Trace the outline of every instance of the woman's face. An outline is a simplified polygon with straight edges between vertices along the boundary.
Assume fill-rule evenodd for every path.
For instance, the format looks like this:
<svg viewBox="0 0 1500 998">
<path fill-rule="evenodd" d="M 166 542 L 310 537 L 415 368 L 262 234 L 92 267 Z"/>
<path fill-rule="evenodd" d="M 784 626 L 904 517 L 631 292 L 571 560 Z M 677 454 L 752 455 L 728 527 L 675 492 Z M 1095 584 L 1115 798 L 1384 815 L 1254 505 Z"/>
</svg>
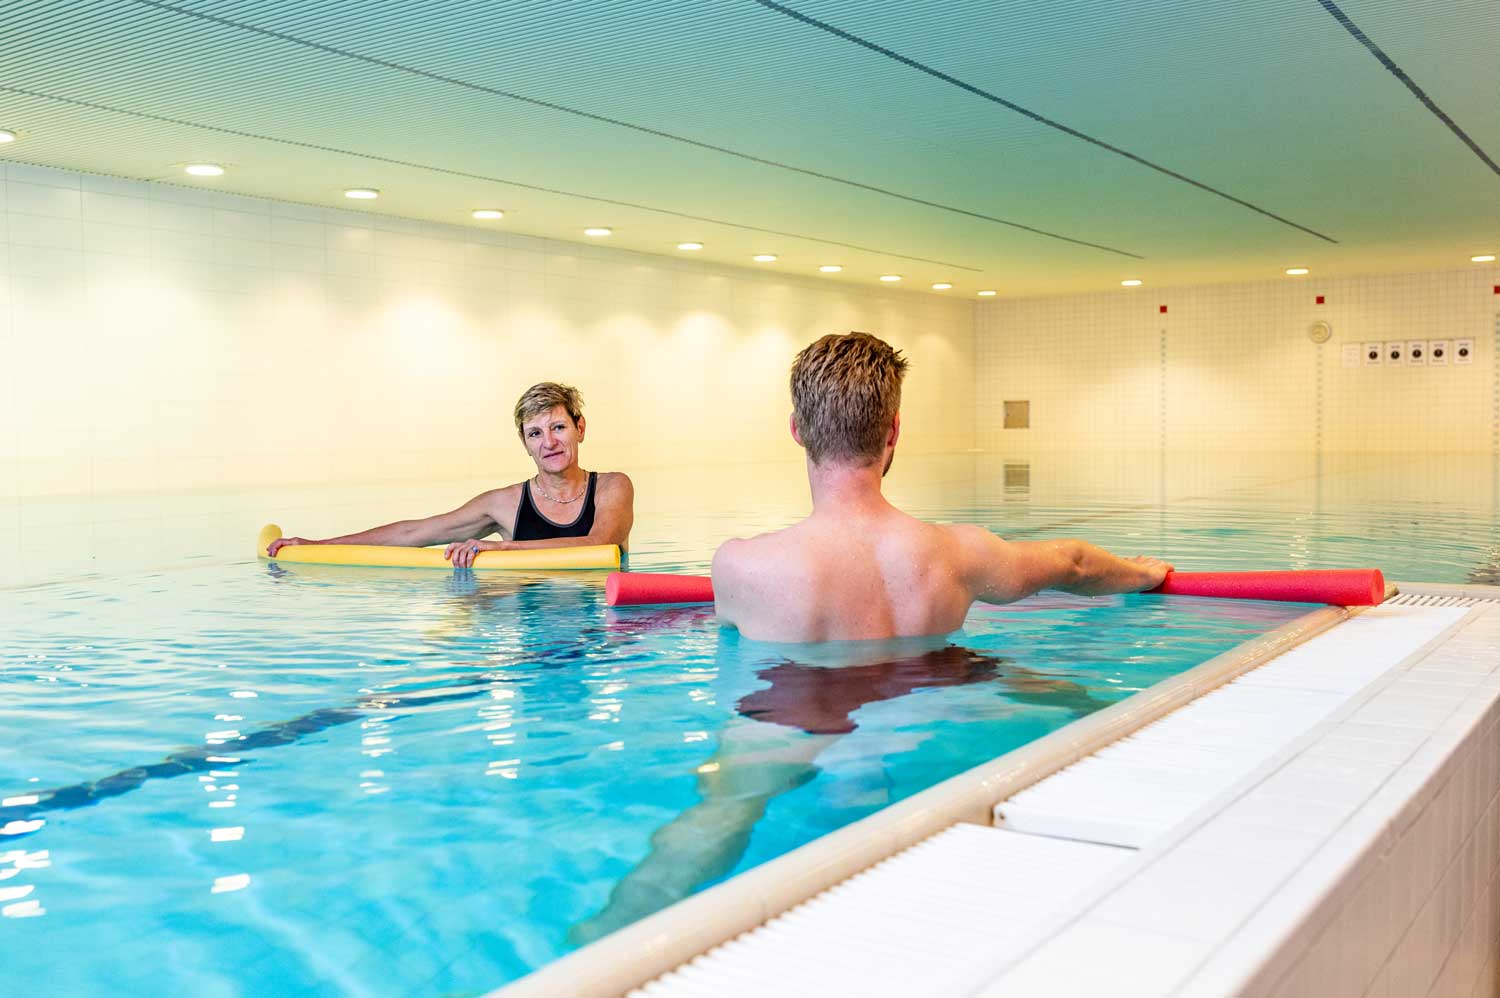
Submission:
<svg viewBox="0 0 1500 998">
<path fill-rule="evenodd" d="M 522 441 L 540 472 L 558 474 L 578 464 L 578 447 L 584 438 L 585 420 L 581 416 L 576 424 L 563 406 L 555 406 L 548 412 L 538 414 L 524 421 L 521 430 Z"/>
</svg>

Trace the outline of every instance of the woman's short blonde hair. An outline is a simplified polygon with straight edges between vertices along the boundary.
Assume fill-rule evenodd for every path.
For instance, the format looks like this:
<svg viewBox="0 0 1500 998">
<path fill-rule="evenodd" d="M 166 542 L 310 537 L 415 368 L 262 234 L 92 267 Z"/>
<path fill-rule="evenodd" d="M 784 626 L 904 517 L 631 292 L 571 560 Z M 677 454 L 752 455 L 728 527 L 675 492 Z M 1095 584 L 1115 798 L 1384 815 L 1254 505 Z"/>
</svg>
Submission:
<svg viewBox="0 0 1500 998">
<path fill-rule="evenodd" d="M 553 382 L 543 382 L 531 386 L 521 395 L 514 409 L 514 420 L 519 435 L 522 431 L 525 422 L 537 415 L 548 412 L 559 405 L 566 410 L 576 426 L 582 415 L 583 400 L 579 391 L 575 387 Z"/>
<path fill-rule="evenodd" d="M 899 351 L 875 336 L 861 332 L 826 335 L 799 352 L 792 366 L 790 384 L 798 435 L 812 460 L 820 464 L 826 461 L 864 464 L 879 459 L 884 450 L 887 434 L 900 406 L 901 386 L 908 364 Z"/>
</svg>

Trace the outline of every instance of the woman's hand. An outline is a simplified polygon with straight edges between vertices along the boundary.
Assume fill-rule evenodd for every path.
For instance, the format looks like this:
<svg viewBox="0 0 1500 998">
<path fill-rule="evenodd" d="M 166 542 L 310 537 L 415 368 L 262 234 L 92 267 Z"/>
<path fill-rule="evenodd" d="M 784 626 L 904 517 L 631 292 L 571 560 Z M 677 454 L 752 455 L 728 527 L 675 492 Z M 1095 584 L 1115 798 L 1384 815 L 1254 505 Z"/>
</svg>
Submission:
<svg viewBox="0 0 1500 998">
<path fill-rule="evenodd" d="M 273 541 L 268 545 L 267 552 L 268 557 L 274 558 L 279 550 L 284 547 L 289 546 L 317 544 L 322 542 L 296 537 L 282 537 Z"/>
<path fill-rule="evenodd" d="M 448 544 L 444 552 L 444 558 L 452 562 L 454 568 L 469 568 L 473 566 L 475 556 L 482 551 L 506 550 L 510 548 L 510 541 L 488 541 L 468 540 L 470 541 L 455 542 Z"/>
</svg>

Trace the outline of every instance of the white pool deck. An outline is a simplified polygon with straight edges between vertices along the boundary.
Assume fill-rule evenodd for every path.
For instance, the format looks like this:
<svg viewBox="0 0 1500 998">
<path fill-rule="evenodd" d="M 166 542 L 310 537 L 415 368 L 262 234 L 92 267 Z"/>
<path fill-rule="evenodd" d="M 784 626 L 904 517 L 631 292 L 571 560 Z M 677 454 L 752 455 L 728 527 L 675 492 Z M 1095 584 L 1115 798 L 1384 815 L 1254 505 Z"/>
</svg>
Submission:
<svg viewBox="0 0 1500 998">
<path fill-rule="evenodd" d="M 843 852 L 806 848 L 637 923 L 510 986 L 499 994 L 639 995 L 657 998 L 746 995 L 1088 995 L 1481 996 L 1500 992 L 1500 588 L 1402 585 L 1402 595 L 1362 612 L 1319 611 L 1287 635 L 1274 635 L 1218 677 L 1162 684 L 1113 717 L 1085 719 L 1072 743 L 1049 736 L 1053 763 L 1038 765 L 1025 748 L 1017 764 L 950 782 L 831 837 Z M 993 792 L 979 815 L 972 801 Z"/>
</svg>

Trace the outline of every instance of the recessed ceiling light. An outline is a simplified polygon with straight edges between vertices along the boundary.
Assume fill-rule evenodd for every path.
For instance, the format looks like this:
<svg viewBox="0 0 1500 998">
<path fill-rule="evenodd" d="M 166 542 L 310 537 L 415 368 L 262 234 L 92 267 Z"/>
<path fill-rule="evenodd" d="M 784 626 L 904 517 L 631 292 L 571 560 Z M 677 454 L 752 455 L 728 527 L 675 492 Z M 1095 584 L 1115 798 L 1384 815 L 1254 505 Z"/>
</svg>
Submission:
<svg viewBox="0 0 1500 998">
<path fill-rule="evenodd" d="M 820 265 L 819 270 L 824 273 L 837 273 L 843 270 L 842 265 Z"/>
<path fill-rule="evenodd" d="M 947 282 L 939 282 L 931 285 L 931 289 L 940 291 L 951 289 L 953 285 Z"/>
<path fill-rule="evenodd" d="M 1121 286 L 1128 287 L 1135 287 L 1143 285 L 1143 281 L 1139 279 L 1127 279 L 1120 282 Z"/>
<path fill-rule="evenodd" d="M 901 275 L 889 274 L 887 275 L 882 275 L 878 278 L 881 282 L 890 283 L 900 282 L 902 279 Z"/>
<path fill-rule="evenodd" d="M 605 227 L 589 227 L 584 229 L 584 235 L 592 237 L 605 237 L 612 234 L 612 229 Z"/>
<path fill-rule="evenodd" d="M 991 297 L 997 295 L 997 291 L 993 290 L 981 290 L 977 292 L 978 296 Z"/>
<path fill-rule="evenodd" d="M 477 220 L 498 220 L 504 218 L 504 213 L 501 209 L 487 208 L 482 209 L 476 209 L 471 212 L 471 217 Z"/>
<path fill-rule="evenodd" d="M 209 163 L 192 163 L 185 166 L 185 172 L 192 176 L 205 177 L 215 177 L 222 176 L 226 170 L 220 165 Z"/>
<path fill-rule="evenodd" d="M 346 189 L 343 193 L 346 198 L 360 200 L 371 200 L 379 197 L 379 193 L 378 189 L 362 188 Z"/>
<path fill-rule="evenodd" d="M 677 249 L 684 251 L 695 251 L 702 250 L 705 246 L 700 242 L 690 241 L 677 244 Z"/>
<path fill-rule="evenodd" d="M 1495 254 L 1481 254 L 1470 257 L 1471 262 L 1480 263 L 1484 263 L 1495 262 L 1496 258 Z"/>
<path fill-rule="evenodd" d="M 0 144 L 13 142 L 17 140 L 18 136 L 16 132 L 6 129 L 0 129 Z"/>
<path fill-rule="evenodd" d="M 756 255 L 752 258 L 754 262 L 767 263 L 777 261 L 778 258 L 775 254 L 763 253 Z"/>
<path fill-rule="evenodd" d="M 1301 276 L 1306 275 L 1310 272 L 1308 268 L 1304 267 L 1293 267 L 1285 269 L 1284 273 L 1289 276 Z"/>
</svg>

